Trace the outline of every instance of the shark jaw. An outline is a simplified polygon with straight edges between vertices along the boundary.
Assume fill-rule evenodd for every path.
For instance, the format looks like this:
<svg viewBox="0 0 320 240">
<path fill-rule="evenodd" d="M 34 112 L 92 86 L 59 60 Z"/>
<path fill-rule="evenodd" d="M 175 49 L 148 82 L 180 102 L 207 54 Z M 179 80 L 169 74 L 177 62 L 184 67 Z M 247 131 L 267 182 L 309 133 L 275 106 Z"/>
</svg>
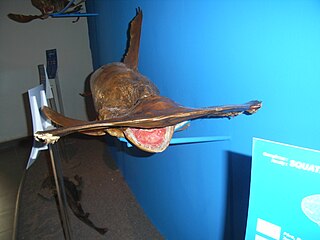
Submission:
<svg viewBox="0 0 320 240">
<path fill-rule="evenodd" d="M 169 145 L 173 134 L 174 132 L 175 126 L 167 126 L 169 127 L 159 128 L 150 129 L 132 128 L 127 128 L 124 132 L 125 137 L 134 145 L 140 149 L 148 152 L 155 153 L 164 151 Z"/>
</svg>

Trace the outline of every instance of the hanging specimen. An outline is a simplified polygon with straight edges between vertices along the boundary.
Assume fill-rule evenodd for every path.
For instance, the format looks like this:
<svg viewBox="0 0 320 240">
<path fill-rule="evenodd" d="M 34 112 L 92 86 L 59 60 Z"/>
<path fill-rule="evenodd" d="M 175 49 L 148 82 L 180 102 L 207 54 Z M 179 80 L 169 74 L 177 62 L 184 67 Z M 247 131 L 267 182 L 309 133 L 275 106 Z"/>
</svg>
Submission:
<svg viewBox="0 0 320 240">
<path fill-rule="evenodd" d="M 86 0 L 81 0 L 77 3 L 73 3 L 76 1 L 74 0 L 69 1 L 67 0 L 31 0 L 32 5 L 38 9 L 42 13 L 39 15 L 31 15 L 17 14 L 11 13 L 7 15 L 10 19 L 20 23 L 26 23 L 36 19 L 42 19 L 42 20 L 46 19 L 50 17 L 73 17 L 90 16 L 88 15 L 80 12 L 82 9 L 82 5 L 85 1 Z"/>
<path fill-rule="evenodd" d="M 251 101 L 245 104 L 239 105 L 229 105 L 200 108 L 188 108 L 176 103 L 168 98 L 161 96 L 157 87 L 146 77 L 137 70 L 142 20 L 142 11 L 138 8 L 135 18 L 131 21 L 129 33 L 130 33 L 127 52 L 122 62 L 111 63 L 103 66 L 96 70 L 92 75 L 90 81 L 90 85 L 95 108 L 98 115 L 98 121 L 83 121 L 66 117 L 46 107 L 43 110 L 44 114 L 51 120 L 58 125 L 63 127 L 55 129 L 35 133 L 35 138 L 46 143 L 54 143 L 61 137 L 76 132 L 96 136 L 108 134 L 117 137 L 124 137 L 134 145 L 140 149 L 149 152 L 161 152 L 165 150 L 169 144 L 176 127 L 185 124 L 187 121 L 202 118 L 227 118 L 234 117 L 243 113 L 248 115 L 256 112 L 263 104 L 259 101 Z"/>
</svg>

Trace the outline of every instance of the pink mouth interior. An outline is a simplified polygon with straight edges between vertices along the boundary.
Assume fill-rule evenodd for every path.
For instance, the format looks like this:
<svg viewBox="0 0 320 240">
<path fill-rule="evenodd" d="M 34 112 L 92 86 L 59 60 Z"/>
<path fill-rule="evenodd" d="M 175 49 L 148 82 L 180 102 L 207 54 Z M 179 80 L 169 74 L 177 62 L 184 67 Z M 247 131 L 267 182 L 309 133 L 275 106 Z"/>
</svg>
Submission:
<svg viewBox="0 0 320 240">
<path fill-rule="evenodd" d="M 138 142 L 144 145 L 150 145 L 155 147 L 159 145 L 164 141 L 166 132 L 166 128 L 152 129 L 139 129 L 131 128 L 131 130 L 135 137 Z"/>
<path fill-rule="evenodd" d="M 132 143 L 141 149 L 145 151 L 152 152 L 161 152 L 166 149 L 170 142 L 174 129 L 174 127 L 164 127 L 166 128 L 147 129 L 131 128 L 127 128 L 124 133 L 125 133 L 126 138 Z"/>
</svg>

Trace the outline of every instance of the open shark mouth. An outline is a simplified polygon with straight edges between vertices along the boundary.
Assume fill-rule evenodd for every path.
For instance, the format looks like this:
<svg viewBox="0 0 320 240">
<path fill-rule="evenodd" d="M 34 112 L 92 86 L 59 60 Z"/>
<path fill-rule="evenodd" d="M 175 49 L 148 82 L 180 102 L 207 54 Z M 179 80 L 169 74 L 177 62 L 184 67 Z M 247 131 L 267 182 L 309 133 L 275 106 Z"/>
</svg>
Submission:
<svg viewBox="0 0 320 240">
<path fill-rule="evenodd" d="M 153 153 L 160 152 L 164 151 L 168 146 L 170 143 L 172 136 L 174 132 L 174 126 L 167 126 L 169 127 L 151 129 L 131 128 L 127 128 L 124 132 L 125 135 L 128 140 L 133 144 L 139 148 L 145 151 Z"/>
</svg>

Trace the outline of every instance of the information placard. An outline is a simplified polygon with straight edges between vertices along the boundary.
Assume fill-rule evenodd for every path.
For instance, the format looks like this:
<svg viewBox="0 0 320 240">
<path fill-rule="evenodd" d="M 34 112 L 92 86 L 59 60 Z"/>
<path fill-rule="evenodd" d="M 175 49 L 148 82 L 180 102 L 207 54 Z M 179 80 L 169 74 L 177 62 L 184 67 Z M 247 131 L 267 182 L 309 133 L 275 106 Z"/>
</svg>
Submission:
<svg viewBox="0 0 320 240">
<path fill-rule="evenodd" d="M 316 240 L 320 239 L 320 151 L 314 150 L 256 138 L 253 141 L 252 164 L 249 206 L 246 234 L 246 240 Z"/>
</svg>

